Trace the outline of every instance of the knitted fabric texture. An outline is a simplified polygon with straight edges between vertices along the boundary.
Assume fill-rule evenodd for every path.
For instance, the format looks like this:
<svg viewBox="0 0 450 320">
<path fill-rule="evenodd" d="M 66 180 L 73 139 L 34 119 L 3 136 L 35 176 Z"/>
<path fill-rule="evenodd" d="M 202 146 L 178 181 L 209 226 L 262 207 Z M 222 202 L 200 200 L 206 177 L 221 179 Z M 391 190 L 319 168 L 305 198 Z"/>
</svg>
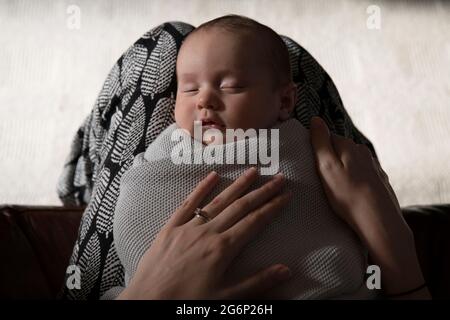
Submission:
<svg viewBox="0 0 450 320">
<path fill-rule="evenodd" d="M 309 132 L 294 118 L 279 125 L 279 168 L 286 178 L 286 187 L 294 193 L 293 199 L 267 227 L 244 250 L 235 260 L 229 270 L 229 277 L 236 280 L 276 263 L 283 263 L 290 267 L 293 275 L 290 281 L 272 292 L 273 297 L 287 299 L 311 299 L 360 296 L 361 288 L 365 286 L 364 278 L 366 267 L 365 250 L 349 227 L 331 211 L 315 168 L 315 163 L 310 143 Z M 266 138 L 261 136 L 217 146 L 204 146 L 184 132 L 189 139 L 172 141 L 171 136 L 177 125 L 173 124 L 168 128 L 142 153 L 135 158 L 132 166 L 123 176 L 120 187 L 120 192 L 114 215 L 114 236 L 115 246 L 128 278 L 133 276 L 140 260 L 170 216 L 193 189 L 210 171 L 215 170 L 221 177 L 220 182 L 202 204 L 203 207 L 250 167 L 249 160 L 253 155 L 256 160 L 263 141 L 269 146 L 278 141 L 271 141 L 270 130 Z M 206 154 L 222 155 L 221 163 L 207 164 L 175 164 L 170 156 L 176 145 L 184 150 L 192 149 L 194 157 L 205 159 Z M 236 160 L 242 155 L 247 164 L 225 164 L 227 149 L 234 151 Z M 261 175 L 250 189 L 255 189 L 271 179 L 271 175 Z M 257 167 L 261 170 L 269 165 L 263 165 L 258 161 Z"/>
</svg>

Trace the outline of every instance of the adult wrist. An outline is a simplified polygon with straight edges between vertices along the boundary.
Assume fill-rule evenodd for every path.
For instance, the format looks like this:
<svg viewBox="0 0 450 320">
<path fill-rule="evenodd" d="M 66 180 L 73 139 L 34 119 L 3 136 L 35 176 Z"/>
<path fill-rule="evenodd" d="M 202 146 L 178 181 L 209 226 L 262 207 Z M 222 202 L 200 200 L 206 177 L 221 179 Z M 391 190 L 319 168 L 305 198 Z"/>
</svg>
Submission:
<svg viewBox="0 0 450 320">
<path fill-rule="evenodd" d="M 388 243 L 394 244 L 401 242 L 412 244 L 414 243 L 414 237 L 412 232 L 399 210 L 389 204 L 385 205 L 375 204 L 369 205 L 369 207 L 365 201 L 359 208 L 355 209 L 356 212 L 360 212 L 360 214 L 356 215 L 352 226 L 362 242 L 368 247 Z"/>
<path fill-rule="evenodd" d="M 402 292 L 393 293 L 389 293 L 385 292 L 384 295 L 385 297 L 389 299 L 398 298 L 402 298 L 410 296 L 426 289 L 427 289 L 427 284 L 428 283 L 424 282 L 422 284 L 418 286 Z"/>
<path fill-rule="evenodd" d="M 383 290 L 388 294 L 398 294 L 402 293 L 406 295 L 408 291 L 422 286 L 425 282 L 418 260 L 415 247 L 414 238 L 410 233 L 410 229 L 406 229 L 396 234 L 389 233 L 389 231 L 384 230 L 385 233 L 376 237 L 379 237 L 368 250 L 372 261 L 380 267 L 381 273 Z"/>
</svg>

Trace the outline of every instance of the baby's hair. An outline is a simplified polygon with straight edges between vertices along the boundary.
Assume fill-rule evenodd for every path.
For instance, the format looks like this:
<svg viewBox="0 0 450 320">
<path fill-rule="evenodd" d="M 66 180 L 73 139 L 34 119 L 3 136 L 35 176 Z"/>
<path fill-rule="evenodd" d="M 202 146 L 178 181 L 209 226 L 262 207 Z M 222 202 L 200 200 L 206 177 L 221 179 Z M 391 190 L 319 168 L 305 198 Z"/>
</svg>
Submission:
<svg viewBox="0 0 450 320">
<path fill-rule="evenodd" d="M 275 82 L 275 87 L 279 87 L 292 81 L 292 77 L 289 59 L 289 54 L 286 45 L 280 36 L 273 30 L 271 28 L 245 16 L 230 14 L 203 23 L 191 32 L 188 37 L 202 30 L 206 30 L 214 28 L 218 28 L 232 33 L 238 35 L 244 35 L 263 38 L 267 45 L 264 45 L 266 49 L 267 57 L 274 75 L 276 75 Z"/>
</svg>

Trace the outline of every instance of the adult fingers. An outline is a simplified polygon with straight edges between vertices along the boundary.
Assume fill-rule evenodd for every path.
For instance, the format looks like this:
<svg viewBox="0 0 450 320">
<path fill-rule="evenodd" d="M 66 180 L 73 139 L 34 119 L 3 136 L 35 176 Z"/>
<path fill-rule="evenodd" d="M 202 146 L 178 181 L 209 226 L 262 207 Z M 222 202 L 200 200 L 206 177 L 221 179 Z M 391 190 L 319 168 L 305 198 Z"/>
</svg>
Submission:
<svg viewBox="0 0 450 320">
<path fill-rule="evenodd" d="M 241 176 L 203 208 L 202 210 L 211 220 L 215 217 L 220 213 L 244 193 L 250 186 L 254 182 L 258 175 L 258 172 L 256 168 L 252 167 L 244 172 Z"/>
<path fill-rule="evenodd" d="M 291 277 L 291 273 L 288 267 L 281 264 L 278 264 L 262 270 L 251 276 L 238 282 L 236 285 L 226 290 L 224 298 L 240 299 L 257 298 L 264 297 L 269 290 L 285 281 Z"/>
<path fill-rule="evenodd" d="M 192 219 L 194 210 L 198 207 L 201 202 L 217 183 L 220 178 L 216 172 L 212 171 L 207 177 L 203 179 L 187 197 L 180 206 L 175 212 L 172 216 L 167 223 L 168 226 L 174 226 L 181 225 L 187 222 Z"/>
<path fill-rule="evenodd" d="M 320 117 L 313 117 L 311 121 L 310 133 L 311 137 L 311 141 L 316 160 L 316 164 L 321 174 L 327 172 L 337 164 L 340 164 L 340 161 L 334 149 L 333 144 L 330 133 L 326 124 Z"/>
<path fill-rule="evenodd" d="M 355 146 L 355 144 L 352 140 L 336 135 L 333 134 L 331 138 L 333 143 L 334 148 L 337 157 L 344 166 L 347 167 L 348 165 L 352 160 L 352 151 Z"/>
<path fill-rule="evenodd" d="M 222 212 L 212 221 L 208 227 L 217 232 L 222 232 L 228 229 L 244 217 L 248 215 L 249 212 L 261 206 L 275 196 L 280 190 L 284 183 L 285 179 L 281 174 L 277 174 L 268 182 L 261 187 L 247 194 L 234 202 Z"/>
</svg>

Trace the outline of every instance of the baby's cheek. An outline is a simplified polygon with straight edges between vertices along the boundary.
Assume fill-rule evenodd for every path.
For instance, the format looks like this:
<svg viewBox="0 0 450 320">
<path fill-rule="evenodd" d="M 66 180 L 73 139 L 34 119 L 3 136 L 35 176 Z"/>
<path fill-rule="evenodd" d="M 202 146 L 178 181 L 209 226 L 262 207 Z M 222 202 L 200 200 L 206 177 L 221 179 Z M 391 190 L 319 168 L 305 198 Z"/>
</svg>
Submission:
<svg viewBox="0 0 450 320">
<path fill-rule="evenodd" d="M 181 112 L 177 112 L 177 110 L 175 110 L 175 121 L 178 126 L 179 127 L 188 131 L 192 136 L 193 132 L 194 122 L 193 113 L 191 112 L 185 112 L 184 110 Z"/>
<path fill-rule="evenodd" d="M 234 128 L 240 128 L 243 123 L 245 123 L 248 118 L 252 116 L 247 107 L 238 105 L 239 106 L 233 106 L 229 108 L 228 109 L 222 116 L 222 117 L 226 122 L 227 127 Z"/>
<path fill-rule="evenodd" d="M 189 115 L 188 114 L 182 104 L 178 104 L 178 102 L 175 106 L 175 113 L 174 111 L 175 119 L 176 123 L 181 127 L 185 122 L 188 122 L 188 119 L 185 118 Z"/>
</svg>

